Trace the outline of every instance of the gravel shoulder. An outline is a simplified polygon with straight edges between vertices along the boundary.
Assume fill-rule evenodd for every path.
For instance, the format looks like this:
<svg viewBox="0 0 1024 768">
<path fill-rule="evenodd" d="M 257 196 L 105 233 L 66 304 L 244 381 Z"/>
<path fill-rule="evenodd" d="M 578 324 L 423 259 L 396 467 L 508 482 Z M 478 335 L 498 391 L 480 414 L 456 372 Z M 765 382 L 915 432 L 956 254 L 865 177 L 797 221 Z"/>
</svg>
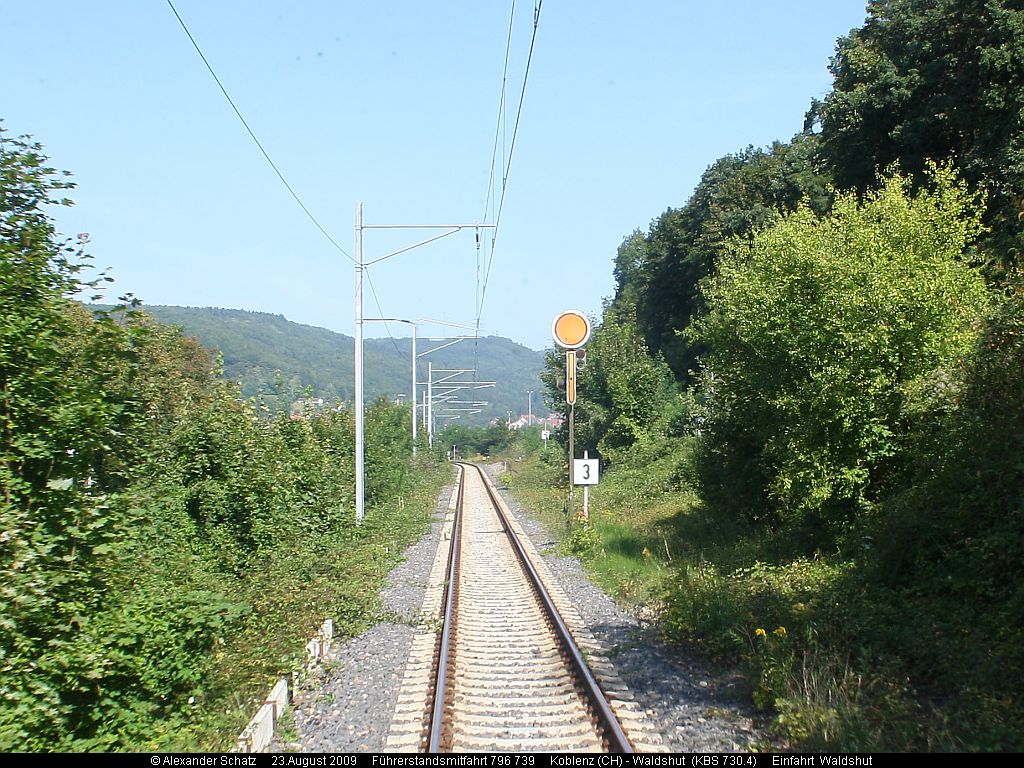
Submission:
<svg viewBox="0 0 1024 768">
<path fill-rule="evenodd" d="M 556 555 L 552 537 L 501 487 L 494 466 L 487 469 L 508 506 L 574 604 L 593 635 L 606 647 L 607 655 L 671 751 L 683 752 L 747 751 L 767 738 L 754 725 L 750 708 L 742 702 L 741 683 L 735 676 L 717 672 L 699 660 L 671 652 L 656 641 L 654 627 L 622 609 L 613 599 L 589 582 L 578 559 Z M 297 750 L 307 752 L 383 752 L 385 745 L 427 580 L 439 542 L 452 488 L 447 486 L 438 500 L 430 532 L 405 552 L 405 561 L 392 571 L 382 592 L 383 620 L 361 635 L 336 643 L 321 669 L 307 679 L 295 695 L 294 717 L 299 736 L 287 743 L 276 742 L 274 750 Z"/>
<path fill-rule="evenodd" d="M 429 532 L 404 552 L 404 561 L 392 570 L 382 591 L 382 620 L 359 636 L 336 642 L 322 665 L 295 691 L 293 714 L 299 737 L 287 743 L 275 742 L 274 751 L 361 753 L 384 752 L 391 721 L 415 632 L 414 628 L 425 593 L 427 581 L 442 534 L 443 522 L 454 486 L 446 486 L 438 498 Z"/>
</svg>

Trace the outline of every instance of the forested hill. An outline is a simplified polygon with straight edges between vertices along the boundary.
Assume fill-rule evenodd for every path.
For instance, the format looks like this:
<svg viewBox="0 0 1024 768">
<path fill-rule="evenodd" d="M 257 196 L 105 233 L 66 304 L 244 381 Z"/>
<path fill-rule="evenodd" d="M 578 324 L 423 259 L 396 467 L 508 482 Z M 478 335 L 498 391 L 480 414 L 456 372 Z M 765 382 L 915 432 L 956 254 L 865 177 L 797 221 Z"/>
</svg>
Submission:
<svg viewBox="0 0 1024 768">
<path fill-rule="evenodd" d="M 276 404 L 280 385 L 288 402 L 303 397 L 308 386 L 317 398 L 350 400 L 354 392 L 353 358 L 354 338 L 322 328 L 291 322 L 282 315 L 231 309 L 146 305 L 142 308 L 161 322 L 180 326 L 186 334 L 195 336 L 205 347 L 218 350 L 223 356 L 225 378 L 241 382 L 244 396 L 262 395 L 265 401 Z M 534 390 L 534 409 L 540 408 L 538 394 L 543 388 L 538 374 L 543 366 L 543 354 L 504 338 L 491 335 L 477 340 L 466 340 L 431 355 L 429 359 L 438 368 L 473 368 L 475 359 L 479 380 L 497 381 L 495 388 L 479 390 L 479 399 L 491 402 L 479 415 L 464 418 L 472 423 L 524 413 L 528 410 L 528 390 Z M 385 338 L 365 340 L 365 383 L 367 399 L 409 393 L 411 382 L 411 338 Z M 426 358 L 421 358 L 420 380 L 426 380 Z M 420 342 L 418 352 L 429 348 L 430 342 Z"/>
</svg>

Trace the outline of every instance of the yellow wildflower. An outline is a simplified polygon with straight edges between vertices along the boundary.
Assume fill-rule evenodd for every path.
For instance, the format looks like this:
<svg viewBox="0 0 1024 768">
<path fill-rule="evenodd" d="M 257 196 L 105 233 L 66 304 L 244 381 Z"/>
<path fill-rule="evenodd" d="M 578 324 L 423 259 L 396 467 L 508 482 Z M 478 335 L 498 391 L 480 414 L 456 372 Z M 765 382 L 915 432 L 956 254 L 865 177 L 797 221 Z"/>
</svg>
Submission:
<svg viewBox="0 0 1024 768">
<path fill-rule="evenodd" d="M 779 637 L 783 637 L 786 636 L 787 632 L 786 628 L 784 626 L 780 626 L 774 630 L 772 633 Z"/>
<path fill-rule="evenodd" d="M 761 628 L 756 628 L 754 632 L 755 636 L 762 637 L 766 636 L 766 632 L 765 629 Z"/>
</svg>

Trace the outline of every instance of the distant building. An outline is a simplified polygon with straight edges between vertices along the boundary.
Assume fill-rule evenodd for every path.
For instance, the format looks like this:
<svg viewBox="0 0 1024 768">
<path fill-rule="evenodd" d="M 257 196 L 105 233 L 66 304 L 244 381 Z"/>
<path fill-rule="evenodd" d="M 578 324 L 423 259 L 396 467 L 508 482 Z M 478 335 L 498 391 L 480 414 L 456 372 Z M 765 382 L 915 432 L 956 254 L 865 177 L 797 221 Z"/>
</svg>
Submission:
<svg viewBox="0 0 1024 768">
<path fill-rule="evenodd" d="M 561 427 L 564 423 L 565 420 L 560 416 L 556 414 L 550 414 L 548 417 L 539 419 L 535 417 L 535 422 L 552 429 Z"/>
<path fill-rule="evenodd" d="M 325 413 L 334 412 L 345 410 L 344 404 L 337 402 L 329 402 L 319 396 L 314 398 L 303 398 L 293 401 L 289 407 L 289 417 L 293 420 L 299 420 L 314 417 Z"/>
<path fill-rule="evenodd" d="M 556 414 L 551 414 L 546 417 L 542 417 L 535 415 L 531 418 L 533 426 L 540 426 L 550 428 L 555 428 L 559 427 L 564 423 L 564 419 Z M 520 414 L 517 418 L 509 423 L 509 429 L 516 430 L 530 426 L 530 414 Z M 490 423 L 495 424 L 499 423 L 503 420 L 495 419 Z"/>
</svg>

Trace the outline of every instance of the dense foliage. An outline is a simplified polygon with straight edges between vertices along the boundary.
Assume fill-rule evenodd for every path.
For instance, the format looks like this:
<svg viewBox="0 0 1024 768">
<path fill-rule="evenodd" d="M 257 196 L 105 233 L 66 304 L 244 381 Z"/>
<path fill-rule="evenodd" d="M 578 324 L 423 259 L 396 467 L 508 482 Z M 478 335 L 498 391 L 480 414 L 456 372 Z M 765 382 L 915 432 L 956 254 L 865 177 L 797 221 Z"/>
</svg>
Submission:
<svg viewBox="0 0 1024 768">
<path fill-rule="evenodd" d="M 424 518 L 422 508 L 369 519 L 361 530 L 352 524 L 353 426 L 349 411 L 292 421 L 285 413 L 271 418 L 220 378 L 205 350 L 173 328 L 160 325 L 128 303 L 108 312 L 89 313 L 75 299 L 107 278 L 88 279 L 83 243 L 59 239 L 49 212 L 71 183 L 46 165 L 39 145 L 0 134 L 0 631 L 0 750 L 222 749 L 251 713 L 252 694 L 289 666 L 288 660 L 325 616 L 337 618 L 341 632 L 354 631 L 372 607 L 376 580 Z M 405 411 L 380 401 L 367 416 L 367 499 L 372 511 L 415 491 L 409 464 L 411 438 Z"/>
<path fill-rule="evenodd" d="M 776 143 L 767 151 L 751 147 L 718 160 L 707 169 L 690 199 L 681 209 L 669 209 L 653 222 L 648 233 L 635 232 L 621 244 L 615 262 L 616 291 L 614 306 L 619 313 L 635 313 L 636 323 L 652 352 L 663 356 L 677 377 L 685 381 L 698 366 L 702 347 L 679 333 L 705 308 L 699 287 L 700 281 L 714 272 L 717 262 L 735 237 L 746 237 L 755 229 L 773 221 L 779 211 L 792 210 L 803 201 L 818 213 L 826 210 L 832 198 L 826 179 L 817 169 L 817 136 L 801 134 L 788 144 Z"/>
<path fill-rule="evenodd" d="M 975 187 L 989 193 L 987 221 L 991 228 L 992 261 L 1004 264 L 1017 262 L 1024 234 L 1020 214 L 1024 188 L 1024 7 L 1016 0 L 877 0 L 869 4 L 866 25 L 840 40 L 830 67 L 835 79 L 833 90 L 815 110 L 821 125 L 822 153 L 840 187 L 864 190 L 874 185 L 876 170 L 898 161 L 903 171 L 921 180 L 929 160 L 954 159 L 964 178 Z"/>
<path fill-rule="evenodd" d="M 839 525 L 865 513 L 897 482 L 908 435 L 925 411 L 948 407 L 961 370 L 974 350 L 987 297 L 982 277 L 959 259 L 979 228 L 969 194 L 944 170 L 934 174 L 935 190 L 908 196 L 909 180 L 895 176 L 862 204 L 850 193 L 839 196 L 830 214 L 820 218 L 804 206 L 736 247 L 704 290 L 710 311 L 696 323 L 693 334 L 709 351 L 704 361 L 707 422 L 706 490 L 756 517 L 816 516 L 823 525 Z M 768 493 L 746 501 L 734 493 L 736 474 Z"/>
<path fill-rule="evenodd" d="M 508 421 L 497 421 L 491 425 L 474 427 L 456 422 L 448 424 L 436 435 L 434 448 L 439 456 L 447 456 L 454 450 L 455 457 L 464 458 L 489 457 L 499 454 L 512 444 L 515 433 L 509 429 Z"/>
</svg>

